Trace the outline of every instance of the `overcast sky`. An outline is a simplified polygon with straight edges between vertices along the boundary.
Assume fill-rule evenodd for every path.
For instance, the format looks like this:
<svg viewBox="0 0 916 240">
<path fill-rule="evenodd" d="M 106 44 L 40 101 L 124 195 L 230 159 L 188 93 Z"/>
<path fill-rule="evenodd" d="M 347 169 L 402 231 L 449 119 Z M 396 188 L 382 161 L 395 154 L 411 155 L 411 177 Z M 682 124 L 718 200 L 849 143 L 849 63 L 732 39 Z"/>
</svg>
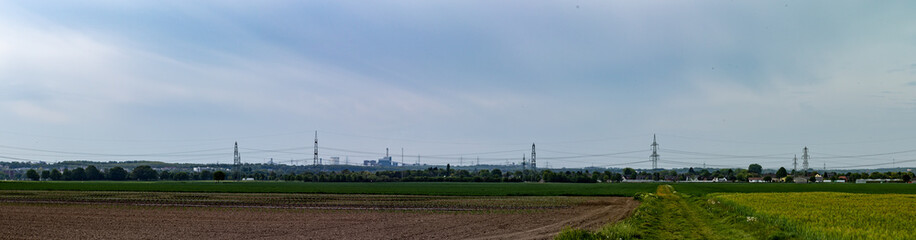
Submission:
<svg viewBox="0 0 916 240">
<path fill-rule="evenodd" d="M 238 140 L 243 162 L 306 160 L 311 163 L 314 133 L 318 131 L 322 158 L 337 156 L 351 164 L 383 156 L 387 146 L 399 162 L 402 147 L 408 163 L 443 164 L 501 164 L 520 161 L 536 142 L 539 167 L 652 167 L 648 162 L 653 133 L 658 135 L 662 167 L 745 167 L 758 162 L 766 168 L 791 167 L 793 157 L 809 146 L 812 168 L 865 168 L 916 165 L 916 3 L 908 1 L 578 1 L 0 1 L 0 161 L 133 160 L 203 163 L 232 162 L 233 143 Z"/>
</svg>

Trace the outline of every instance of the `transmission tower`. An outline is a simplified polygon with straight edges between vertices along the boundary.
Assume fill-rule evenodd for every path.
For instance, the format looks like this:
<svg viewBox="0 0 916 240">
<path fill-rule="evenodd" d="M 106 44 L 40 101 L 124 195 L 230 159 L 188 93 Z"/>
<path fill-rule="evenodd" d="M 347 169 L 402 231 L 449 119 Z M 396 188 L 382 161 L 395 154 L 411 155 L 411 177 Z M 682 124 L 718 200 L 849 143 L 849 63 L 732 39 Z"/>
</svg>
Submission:
<svg viewBox="0 0 916 240">
<path fill-rule="evenodd" d="M 530 157 L 531 162 L 531 166 L 532 170 L 536 170 L 537 166 L 536 165 L 536 158 L 535 145 L 533 142 L 532 146 L 531 159 Z"/>
<path fill-rule="evenodd" d="M 793 158 L 793 172 L 796 172 L 797 174 L 797 164 L 798 166 L 797 160 L 797 156 L 796 154 Z"/>
<path fill-rule="evenodd" d="M 241 167 L 241 160 L 240 155 L 238 150 L 238 146 L 237 142 L 235 142 L 234 153 L 234 160 L 233 164 L 234 170 L 234 177 L 236 181 L 239 181 L 241 176 L 241 171 L 240 173 Z"/>
<path fill-rule="evenodd" d="M 314 148 L 313 165 L 317 165 L 316 166 L 319 164 L 318 155 L 318 142 L 317 131 L 315 131 Z"/>
<path fill-rule="evenodd" d="M 655 134 L 653 134 L 653 143 L 650 145 L 652 150 L 652 154 L 650 156 L 652 163 L 652 169 L 654 170 L 658 168 L 657 166 L 658 160 L 660 155 L 657 152 L 659 144 L 657 143 Z"/>
<path fill-rule="evenodd" d="M 524 153 L 523 152 L 522 162 L 522 166 L 523 170 L 525 170 L 527 165 L 526 158 L 524 157 L 526 157 Z"/>
<path fill-rule="evenodd" d="M 803 161 L 803 171 L 807 172 L 809 168 L 809 161 L 808 148 L 806 147 L 804 147 L 803 152 L 803 157 L 802 155 Z"/>
</svg>

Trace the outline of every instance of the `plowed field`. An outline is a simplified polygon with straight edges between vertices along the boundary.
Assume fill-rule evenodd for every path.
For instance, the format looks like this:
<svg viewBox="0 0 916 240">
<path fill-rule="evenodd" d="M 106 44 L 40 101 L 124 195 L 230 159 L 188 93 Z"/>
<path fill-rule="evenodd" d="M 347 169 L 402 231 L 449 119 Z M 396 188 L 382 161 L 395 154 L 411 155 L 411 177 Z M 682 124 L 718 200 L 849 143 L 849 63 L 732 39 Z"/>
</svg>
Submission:
<svg viewBox="0 0 916 240">
<path fill-rule="evenodd" d="M 0 237 L 18 239 L 272 239 L 549 239 L 566 226 L 595 229 L 609 222 L 620 220 L 630 215 L 639 203 L 631 198 L 617 197 L 450 197 L 428 196 L 288 194 L 178 193 L 91 192 L 0 191 Z"/>
</svg>

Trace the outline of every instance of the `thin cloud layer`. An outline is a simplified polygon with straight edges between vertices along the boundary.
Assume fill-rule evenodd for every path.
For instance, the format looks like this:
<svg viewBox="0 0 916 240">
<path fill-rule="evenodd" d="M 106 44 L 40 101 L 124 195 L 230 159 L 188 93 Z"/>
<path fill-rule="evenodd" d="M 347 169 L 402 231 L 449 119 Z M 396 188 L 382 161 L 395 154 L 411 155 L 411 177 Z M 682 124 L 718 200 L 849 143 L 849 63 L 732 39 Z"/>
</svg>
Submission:
<svg viewBox="0 0 916 240">
<path fill-rule="evenodd" d="M 412 1 L 379 3 L 349 2 L 114 2 L 0 3 L 0 37 L 0 55 L 0 116 L 4 124 L 0 145 L 50 150 L 75 149 L 84 152 L 165 152 L 222 146 L 239 137 L 267 150 L 297 147 L 305 155 L 314 129 L 329 133 L 321 141 L 334 148 L 321 155 L 371 159 L 385 147 L 404 148 L 411 154 L 460 156 L 429 159 L 432 164 L 455 163 L 476 153 L 507 152 L 482 156 L 492 165 L 518 161 L 534 141 L 555 156 L 555 167 L 611 166 L 645 160 L 648 153 L 606 157 L 571 157 L 645 149 L 653 132 L 661 135 L 663 148 L 707 154 L 693 157 L 661 152 L 672 160 L 662 167 L 689 167 L 705 163 L 741 167 L 753 162 L 769 162 L 765 167 L 788 166 L 790 156 L 726 159 L 717 155 L 758 156 L 797 151 L 808 144 L 827 157 L 907 150 L 914 139 L 888 144 L 887 139 L 906 139 L 916 115 L 915 58 L 916 30 L 904 27 L 916 24 L 909 1 L 862 4 L 854 2 L 675 2 L 440 2 Z M 13 157 L 52 161 L 69 160 L 85 156 L 42 155 L 21 151 Z M 302 158 L 290 153 L 254 152 L 251 161 L 260 162 L 270 157 Z M 216 162 L 222 155 L 189 159 L 198 162 Z M 152 155 L 152 160 L 181 161 Z M 114 141 L 105 144 L 74 139 Z M 839 168 L 847 159 L 833 159 Z M 916 159 L 916 154 L 893 157 Z M 855 148 L 842 143 L 860 142 Z M 884 159 L 860 159 L 879 163 Z"/>
</svg>

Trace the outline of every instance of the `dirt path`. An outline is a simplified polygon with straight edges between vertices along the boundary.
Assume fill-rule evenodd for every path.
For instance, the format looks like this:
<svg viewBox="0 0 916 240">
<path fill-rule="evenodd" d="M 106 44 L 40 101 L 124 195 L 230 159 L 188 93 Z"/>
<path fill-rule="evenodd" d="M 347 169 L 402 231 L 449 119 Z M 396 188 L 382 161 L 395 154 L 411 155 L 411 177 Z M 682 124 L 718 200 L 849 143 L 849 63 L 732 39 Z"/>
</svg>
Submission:
<svg viewBox="0 0 916 240">
<path fill-rule="evenodd" d="M 0 202 L 0 237 L 15 239 L 549 239 L 566 226 L 595 229 L 606 223 L 622 219 L 630 215 L 639 203 L 631 198 L 615 197 L 594 197 L 576 206 L 565 208 L 517 211 L 474 211 L 468 212 L 416 210 L 326 210 L 302 209 L 198 207 L 175 207 L 104 204 Z"/>
</svg>

